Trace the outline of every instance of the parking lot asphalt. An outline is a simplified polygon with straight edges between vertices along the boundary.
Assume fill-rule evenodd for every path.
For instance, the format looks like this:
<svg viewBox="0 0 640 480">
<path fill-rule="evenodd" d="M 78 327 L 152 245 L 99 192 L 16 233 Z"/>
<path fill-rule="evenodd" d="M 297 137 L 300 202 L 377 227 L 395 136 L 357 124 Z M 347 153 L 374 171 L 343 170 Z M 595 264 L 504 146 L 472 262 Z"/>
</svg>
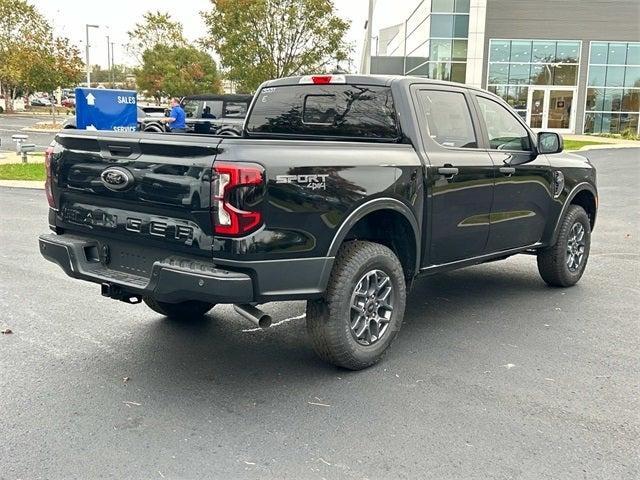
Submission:
<svg viewBox="0 0 640 480">
<path fill-rule="evenodd" d="M 191 478 L 385 479 L 390 478 L 477 479 L 640 479 L 638 448 L 640 440 L 640 323 L 640 151 L 624 149 L 588 152 L 599 172 L 600 208 L 587 271 L 580 284 L 567 290 L 547 288 L 538 275 L 534 256 L 522 256 L 418 280 L 409 296 L 405 325 L 382 363 L 359 373 L 329 367 L 316 358 L 305 335 L 303 302 L 268 304 L 264 307 L 279 323 L 267 331 L 257 331 L 226 306 L 217 306 L 204 321 L 185 323 L 170 322 L 143 306 L 131 306 L 100 297 L 98 286 L 68 279 L 58 267 L 40 258 L 36 235 L 47 232 L 46 203 L 43 192 L 0 188 L 0 329 L 10 328 L 14 333 L 0 336 L 0 479 Z"/>
<path fill-rule="evenodd" d="M 38 150 L 44 150 L 50 143 L 54 139 L 55 133 L 35 132 L 26 132 L 22 129 L 32 127 L 35 123 L 43 121 L 51 121 L 51 116 L 41 115 L 16 115 L 2 114 L 0 117 L 0 151 L 11 151 L 15 150 L 15 144 L 11 137 L 15 134 L 24 134 L 30 136 L 25 142 L 35 144 Z M 58 116 L 57 121 L 62 122 L 65 117 Z"/>
</svg>

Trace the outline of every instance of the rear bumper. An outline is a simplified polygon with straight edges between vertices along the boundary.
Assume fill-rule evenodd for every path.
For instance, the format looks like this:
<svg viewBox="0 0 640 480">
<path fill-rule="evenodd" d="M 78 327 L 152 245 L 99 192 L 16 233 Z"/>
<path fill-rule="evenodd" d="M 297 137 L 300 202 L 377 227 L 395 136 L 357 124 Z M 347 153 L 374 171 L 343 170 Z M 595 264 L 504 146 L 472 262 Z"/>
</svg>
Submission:
<svg viewBox="0 0 640 480">
<path fill-rule="evenodd" d="M 316 258 L 245 262 L 241 261 L 197 259 L 168 254 L 165 258 L 153 262 L 142 274 L 137 265 L 120 265 L 119 269 L 111 268 L 103 249 L 108 242 L 70 234 L 47 234 L 39 237 L 40 252 L 46 259 L 60 266 L 68 276 L 103 285 L 103 292 L 130 295 L 151 296 L 160 301 L 174 303 L 191 300 L 197 300 L 213 303 L 260 303 L 279 300 L 300 300 L 320 297 L 326 287 L 333 263 L 333 258 Z"/>
<path fill-rule="evenodd" d="M 109 268 L 102 263 L 93 252 L 99 252 L 100 242 L 70 235 L 47 234 L 39 237 L 39 246 L 41 254 L 48 260 L 58 265 L 71 277 L 110 286 L 112 290 L 117 289 L 130 294 L 145 296 L 152 296 L 158 300 L 173 303 L 190 300 L 199 300 L 211 303 L 244 303 L 254 301 L 252 278 L 247 274 L 216 268 L 213 263 L 173 256 L 169 256 L 163 260 L 154 262 L 151 271 L 150 278 Z"/>
</svg>

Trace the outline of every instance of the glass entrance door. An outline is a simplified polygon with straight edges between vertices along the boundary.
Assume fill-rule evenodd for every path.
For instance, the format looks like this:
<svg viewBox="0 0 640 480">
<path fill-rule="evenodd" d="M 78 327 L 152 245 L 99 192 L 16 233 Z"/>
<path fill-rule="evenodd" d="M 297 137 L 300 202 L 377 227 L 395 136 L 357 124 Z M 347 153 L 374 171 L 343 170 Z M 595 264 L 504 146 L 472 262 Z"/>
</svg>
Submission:
<svg viewBox="0 0 640 480">
<path fill-rule="evenodd" d="M 532 92 L 530 104 L 530 115 L 529 124 L 532 128 L 536 129 L 540 129 L 544 128 L 544 115 L 546 102 L 545 99 L 545 90 L 533 90 Z"/>
<path fill-rule="evenodd" d="M 574 108 L 575 88 L 543 87 L 531 87 L 529 93 L 527 113 L 527 121 L 532 129 L 551 130 L 563 132 L 569 132 L 573 131 L 574 125 Z"/>
<path fill-rule="evenodd" d="M 573 91 L 559 90 L 548 90 L 548 109 L 547 124 L 545 128 L 555 130 L 567 130 L 571 128 L 571 124 L 573 97 Z"/>
</svg>

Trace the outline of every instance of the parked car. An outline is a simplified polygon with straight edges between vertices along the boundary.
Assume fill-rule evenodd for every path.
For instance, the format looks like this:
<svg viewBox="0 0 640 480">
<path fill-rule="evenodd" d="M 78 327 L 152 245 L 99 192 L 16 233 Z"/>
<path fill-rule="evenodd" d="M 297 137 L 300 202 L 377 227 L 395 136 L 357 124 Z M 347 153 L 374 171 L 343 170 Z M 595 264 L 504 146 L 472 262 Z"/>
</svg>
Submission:
<svg viewBox="0 0 640 480">
<path fill-rule="evenodd" d="M 182 102 L 186 115 L 187 132 L 236 136 L 241 134 L 243 123 L 253 96 L 249 95 L 216 95 L 205 94 L 184 97 Z"/>
<path fill-rule="evenodd" d="M 184 320 L 203 315 L 218 303 L 234 304 L 238 313 L 263 328 L 272 321 L 257 305 L 281 300 L 306 300 L 306 326 L 316 352 L 327 362 L 356 371 L 378 362 L 401 328 L 409 289 L 417 277 L 503 259 L 518 254 L 536 255 L 540 276 L 551 287 L 570 287 L 579 281 L 586 268 L 598 204 L 595 169 L 585 157 L 563 153 L 562 136 L 552 132 L 533 133 L 509 105 L 496 95 L 460 84 L 411 77 L 317 75 L 273 80 L 260 86 L 245 121 L 242 137 L 133 133 L 126 138 L 114 132 L 63 131 L 46 154 L 46 188 L 52 233 L 39 237 L 41 255 L 59 265 L 71 277 L 100 284 L 102 295 L 132 304 L 143 302 L 160 314 Z"/>
<path fill-rule="evenodd" d="M 165 111 L 164 107 L 159 113 L 156 107 L 151 107 L 151 111 L 147 112 L 148 107 L 143 107 L 137 106 L 137 130 L 142 131 L 157 132 L 164 131 L 164 124 L 159 121 L 157 117 L 164 117 Z M 67 118 L 62 124 L 62 129 L 77 129 L 77 120 L 75 115 Z"/>
<path fill-rule="evenodd" d="M 252 99 L 252 95 L 208 94 L 185 96 L 181 102 L 186 114 L 186 123 L 187 133 L 210 134 L 216 134 L 228 136 L 239 136 L 242 131 L 242 125 Z M 149 125 L 144 131 L 168 132 L 170 128 L 165 124 Z"/>
<path fill-rule="evenodd" d="M 51 102 L 48 98 L 44 97 L 33 97 L 30 102 L 31 107 L 32 106 L 51 106 L 52 104 Z"/>
<path fill-rule="evenodd" d="M 61 105 L 66 108 L 74 108 L 76 104 L 76 102 L 75 95 L 69 95 L 67 96 L 61 100 Z"/>
</svg>

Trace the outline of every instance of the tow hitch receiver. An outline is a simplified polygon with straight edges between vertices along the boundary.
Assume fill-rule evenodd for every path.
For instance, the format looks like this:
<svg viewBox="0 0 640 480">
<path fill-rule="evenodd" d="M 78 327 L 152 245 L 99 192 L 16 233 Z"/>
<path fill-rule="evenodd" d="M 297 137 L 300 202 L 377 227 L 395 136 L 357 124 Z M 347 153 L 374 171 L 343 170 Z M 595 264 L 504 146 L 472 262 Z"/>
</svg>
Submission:
<svg viewBox="0 0 640 480">
<path fill-rule="evenodd" d="M 120 286 L 108 283 L 101 283 L 101 292 L 102 296 L 108 297 L 113 299 L 122 301 L 126 303 L 133 304 L 137 304 L 142 302 L 142 297 L 139 295 L 130 293 L 122 289 Z"/>
</svg>

